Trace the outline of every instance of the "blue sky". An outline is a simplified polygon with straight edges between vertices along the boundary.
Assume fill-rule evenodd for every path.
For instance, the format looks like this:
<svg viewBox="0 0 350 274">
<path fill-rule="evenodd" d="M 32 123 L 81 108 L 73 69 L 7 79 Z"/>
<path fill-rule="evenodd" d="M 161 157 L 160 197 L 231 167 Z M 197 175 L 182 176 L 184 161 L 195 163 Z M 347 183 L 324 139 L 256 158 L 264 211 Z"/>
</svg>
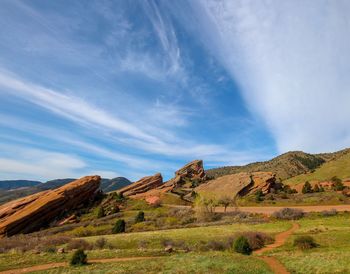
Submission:
<svg viewBox="0 0 350 274">
<path fill-rule="evenodd" d="M 303 150 L 309 152 L 324 152 L 348 147 L 350 142 L 349 116 L 350 88 L 350 36 L 350 1 L 209 1 L 56 1 L 34 0 L 28 1 L 2 0 L 0 7 L 0 179 L 48 179 L 98 174 L 107 177 L 124 176 L 134 180 L 160 171 L 168 179 L 178 167 L 194 159 L 203 159 L 207 168 L 226 165 L 238 165 L 267 159 L 290 150 Z"/>
</svg>

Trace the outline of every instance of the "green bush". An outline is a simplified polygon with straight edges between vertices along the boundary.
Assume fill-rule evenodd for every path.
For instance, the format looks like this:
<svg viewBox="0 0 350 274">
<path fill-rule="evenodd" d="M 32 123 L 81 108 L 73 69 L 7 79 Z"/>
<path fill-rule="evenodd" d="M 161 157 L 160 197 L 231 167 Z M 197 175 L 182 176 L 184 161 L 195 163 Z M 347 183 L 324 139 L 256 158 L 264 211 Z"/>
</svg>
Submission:
<svg viewBox="0 0 350 274">
<path fill-rule="evenodd" d="M 246 255 L 250 255 L 252 251 L 252 250 L 246 237 L 242 236 L 241 236 L 237 238 L 234 243 L 234 250 L 238 253 L 244 254 Z"/>
<path fill-rule="evenodd" d="M 317 247 L 317 245 L 313 238 L 310 236 L 298 236 L 294 241 L 294 245 L 302 250 L 310 249 L 313 248 Z"/>
<path fill-rule="evenodd" d="M 333 189 L 336 191 L 342 191 L 345 187 L 341 181 L 338 181 L 334 183 Z"/>
<path fill-rule="evenodd" d="M 87 264 L 87 256 L 84 251 L 83 249 L 79 249 L 75 251 L 70 261 L 70 265 L 83 265 Z"/>
<path fill-rule="evenodd" d="M 112 229 L 112 233 L 114 234 L 121 233 L 125 232 L 125 228 L 126 224 L 124 220 L 122 219 L 121 219 L 117 220 L 117 221 Z"/>
<path fill-rule="evenodd" d="M 255 198 L 256 202 L 264 201 L 263 200 L 263 193 L 261 189 L 259 189 L 255 194 Z"/>
<path fill-rule="evenodd" d="M 144 214 L 145 215 L 143 211 L 139 211 L 135 218 L 135 223 L 137 223 L 144 222 L 145 220 Z"/>
<path fill-rule="evenodd" d="M 311 184 L 307 181 L 306 181 L 302 189 L 302 193 L 304 194 L 308 193 L 312 193 L 313 192 L 312 189 Z"/>
<path fill-rule="evenodd" d="M 103 207 L 102 206 L 98 208 L 97 217 L 98 218 L 106 217 L 105 216 L 105 212 Z"/>
</svg>

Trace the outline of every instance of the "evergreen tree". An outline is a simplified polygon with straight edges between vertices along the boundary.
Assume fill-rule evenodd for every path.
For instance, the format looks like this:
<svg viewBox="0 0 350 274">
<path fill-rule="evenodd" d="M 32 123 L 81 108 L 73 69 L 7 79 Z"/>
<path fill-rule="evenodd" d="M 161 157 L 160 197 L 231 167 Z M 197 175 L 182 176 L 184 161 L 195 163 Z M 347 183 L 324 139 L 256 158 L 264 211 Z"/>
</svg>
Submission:
<svg viewBox="0 0 350 274">
<path fill-rule="evenodd" d="M 145 220 L 144 213 L 143 211 L 139 211 L 135 218 L 135 223 L 137 223 L 144 222 Z"/>
<path fill-rule="evenodd" d="M 125 228 L 126 224 L 124 220 L 122 219 L 118 219 L 113 228 L 112 229 L 112 233 L 114 234 L 121 233 L 125 232 Z"/>
<path fill-rule="evenodd" d="M 312 193 L 312 189 L 311 184 L 307 181 L 306 181 L 302 189 L 302 193 L 304 194 L 308 193 Z"/>
</svg>

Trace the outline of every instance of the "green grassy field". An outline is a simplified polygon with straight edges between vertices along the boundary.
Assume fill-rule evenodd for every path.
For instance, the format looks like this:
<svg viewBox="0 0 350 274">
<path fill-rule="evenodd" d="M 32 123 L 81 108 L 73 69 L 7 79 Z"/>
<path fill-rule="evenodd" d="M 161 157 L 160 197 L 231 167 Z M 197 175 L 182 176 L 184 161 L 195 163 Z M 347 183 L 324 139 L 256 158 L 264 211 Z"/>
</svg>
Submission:
<svg viewBox="0 0 350 274">
<path fill-rule="evenodd" d="M 196 246 L 202 242 L 206 242 L 212 240 L 223 241 L 232 236 L 237 232 L 248 231 L 258 231 L 268 233 L 272 235 L 282 231 L 287 230 L 290 226 L 289 222 L 276 221 L 274 222 L 259 224 L 243 224 L 221 225 L 203 227 L 187 228 L 143 232 L 105 235 L 103 237 L 110 243 L 114 245 L 119 249 L 131 249 L 138 248 L 140 242 L 147 242 L 147 248 L 157 249 L 163 247 L 162 242 L 165 240 L 170 240 L 178 242 L 182 241 L 191 246 Z M 83 239 L 92 243 L 102 236 L 92 236 L 90 237 L 84 237 Z"/>
<path fill-rule="evenodd" d="M 193 248 L 206 242 L 213 241 L 224 241 L 237 232 L 248 231 L 258 231 L 267 233 L 271 235 L 287 230 L 291 225 L 290 221 L 272 221 L 268 223 L 254 224 L 238 224 L 176 229 L 108 235 L 103 235 L 109 244 L 113 244 L 113 249 L 105 249 L 86 251 L 89 259 L 144 256 L 162 256 L 151 260 L 105 263 L 96 263 L 81 267 L 65 267 L 39 272 L 42 273 L 271 273 L 267 265 L 254 255 L 246 256 L 235 253 L 231 250 L 220 251 L 204 250 Z M 266 254 L 274 256 L 284 264 L 291 273 L 350 273 L 350 213 L 339 213 L 334 216 L 324 216 L 315 213 L 297 221 L 301 227 L 287 241 L 285 245 Z M 41 253 L 41 254 L 10 252 L 8 253 L 0 254 L 0 270 L 15 269 L 20 265 L 22 267 L 55 262 L 67 262 L 72 254 Z M 310 250 L 302 251 L 293 246 L 293 240 L 299 235 L 311 235 L 320 246 Z M 169 254 L 164 251 L 164 241 L 172 241 L 175 245 L 175 252 Z M 91 243 L 93 243 L 102 236 L 92 236 L 81 238 Z M 184 244 L 192 248 L 190 252 L 182 250 Z M 182 243 L 181 247 L 177 247 L 176 243 Z"/>
<path fill-rule="evenodd" d="M 293 273 L 350 273 L 350 214 L 344 213 L 336 216 L 328 217 L 318 217 L 316 216 L 302 219 L 298 221 L 301 227 L 288 241 L 285 246 L 275 250 L 270 253 L 276 257 Z M 317 248 L 305 251 L 301 251 L 293 246 L 293 240 L 300 235 L 309 235 L 313 237 L 319 245 Z"/>
<path fill-rule="evenodd" d="M 76 268 L 68 267 L 39 272 L 40 273 L 48 273 L 52 274 L 61 273 L 139 273 L 196 273 L 216 273 L 220 274 L 225 273 L 240 274 L 257 274 L 272 273 L 265 263 L 252 257 L 225 252 L 207 252 L 201 253 L 178 254 L 162 258 L 135 262 L 124 262 L 101 264 L 97 264 Z"/>
<path fill-rule="evenodd" d="M 330 180 L 334 175 L 341 179 L 348 178 L 350 177 L 350 154 L 346 154 L 336 160 L 328 162 L 322 165 L 312 173 L 302 174 L 283 181 L 283 183 L 291 186 L 295 185 L 299 183 L 304 183 L 307 181 L 311 181 L 315 180 L 320 181 Z"/>
</svg>

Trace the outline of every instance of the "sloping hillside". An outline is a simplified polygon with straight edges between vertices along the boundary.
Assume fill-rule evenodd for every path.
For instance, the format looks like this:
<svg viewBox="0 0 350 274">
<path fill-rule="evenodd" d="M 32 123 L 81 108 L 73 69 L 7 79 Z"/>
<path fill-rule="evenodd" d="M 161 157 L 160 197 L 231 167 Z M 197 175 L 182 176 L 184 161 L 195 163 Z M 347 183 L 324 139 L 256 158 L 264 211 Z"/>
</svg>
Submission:
<svg viewBox="0 0 350 274">
<path fill-rule="evenodd" d="M 299 183 L 303 183 L 306 181 L 311 181 L 315 180 L 320 181 L 325 181 L 330 180 L 334 175 L 341 179 L 345 179 L 350 178 L 350 153 L 346 153 L 341 156 L 340 157 L 325 163 L 314 171 L 306 174 L 302 174 L 288 179 L 282 182 L 285 184 L 294 185 Z"/>
<path fill-rule="evenodd" d="M 310 154 L 299 151 L 288 152 L 272 159 L 268 161 L 252 163 L 244 166 L 231 166 L 212 169 L 207 171 L 208 175 L 215 178 L 226 175 L 231 174 L 242 172 L 257 172 L 259 171 L 272 172 L 276 173 L 276 178 L 282 181 L 295 176 L 302 174 L 307 173 L 319 167 L 323 164 L 330 161 L 336 160 L 345 155 L 349 155 L 350 149 L 345 149 L 340 151 L 332 153 L 314 154 Z"/>
<path fill-rule="evenodd" d="M 40 181 L 22 180 L 2 180 L 4 181 L 0 181 L 0 189 L 5 190 L 15 189 L 17 188 L 30 187 L 35 186 L 41 184 L 41 182 Z"/>
</svg>

